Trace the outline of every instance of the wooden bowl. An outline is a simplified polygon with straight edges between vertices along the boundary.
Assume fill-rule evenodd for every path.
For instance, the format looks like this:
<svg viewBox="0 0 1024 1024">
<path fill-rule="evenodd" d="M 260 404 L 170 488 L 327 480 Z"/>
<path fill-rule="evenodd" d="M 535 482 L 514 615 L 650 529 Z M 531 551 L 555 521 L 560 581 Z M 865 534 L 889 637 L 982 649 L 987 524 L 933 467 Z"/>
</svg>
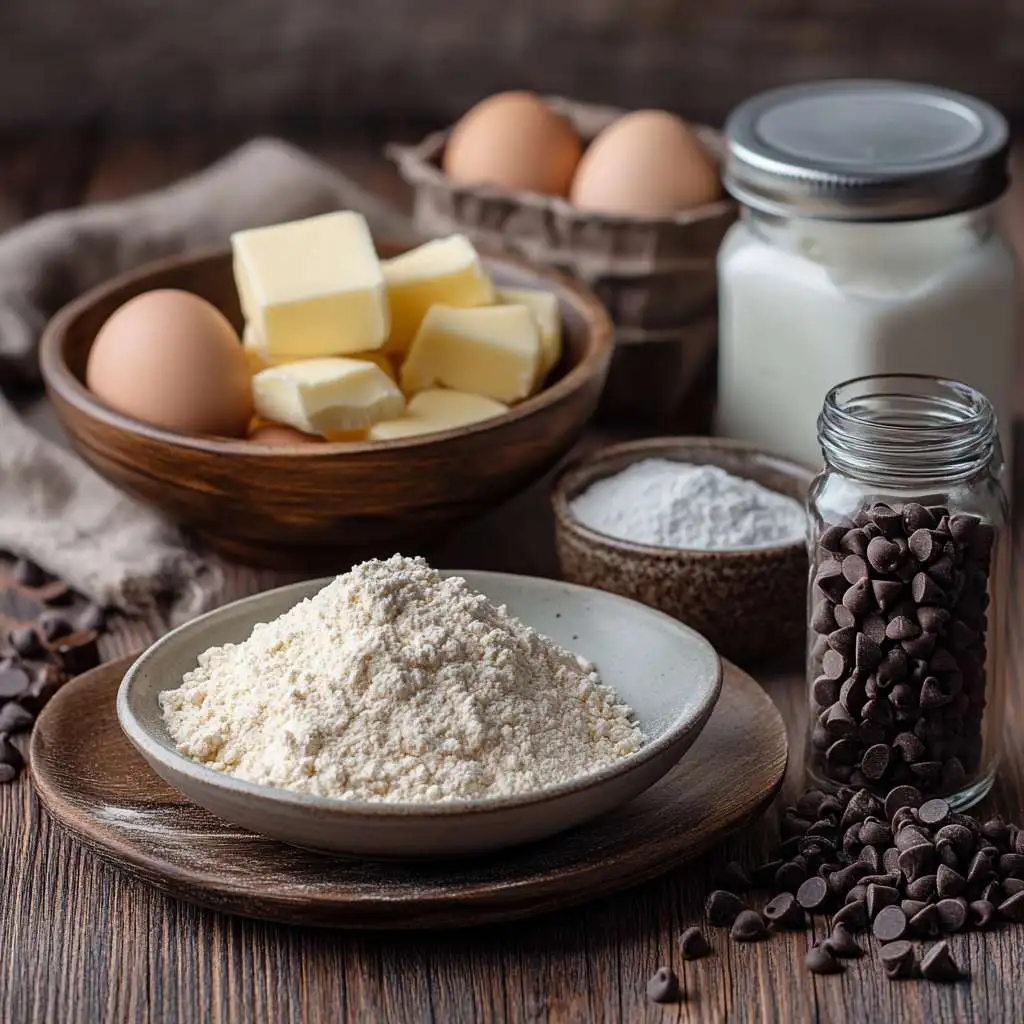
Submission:
<svg viewBox="0 0 1024 1024">
<path fill-rule="evenodd" d="M 245 562 L 279 568 L 331 570 L 363 557 L 410 551 L 511 497 L 543 474 L 572 447 L 597 406 L 612 351 L 612 324 L 598 301 L 581 286 L 556 273 L 539 270 L 511 259 L 485 258 L 485 264 L 499 285 L 544 287 L 557 294 L 565 329 L 564 355 L 542 391 L 495 419 L 435 434 L 392 441 L 264 447 L 242 440 L 183 435 L 143 423 L 104 406 L 83 384 L 88 353 L 99 328 L 119 306 L 144 291 L 159 288 L 185 289 L 212 301 L 240 330 L 242 321 L 228 249 L 154 263 L 97 287 L 60 311 L 45 330 L 41 345 L 41 366 L 48 393 L 73 447 L 94 469 L 131 495 L 157 508 L 218 552 Z M 378 245 L 383 257 L 397 255 L 404 247 Z"/>
<path fill-rule="evenodd" d="M 653 457 L 695 464 L 711 464 L 803 502 L 814 475 L 811 470 L 736 442 L 714 438 L 657 438 L 606 447 L 567 466 L 556 480 L 553 492 L 558 557 L 564 579 L 630 597 L 675 616 L 703 634 L 725 658 L 749 666 L 764 658 L 799 649 L 805 635 L 805 608 L 808 561 L 804 542 L 734 551 L 711 551 L 669 548 L 629 543 L 584 527 L 571 511 L 570 502 L 596 480 L 616 474 L 634 462 Z"/>
</svg>

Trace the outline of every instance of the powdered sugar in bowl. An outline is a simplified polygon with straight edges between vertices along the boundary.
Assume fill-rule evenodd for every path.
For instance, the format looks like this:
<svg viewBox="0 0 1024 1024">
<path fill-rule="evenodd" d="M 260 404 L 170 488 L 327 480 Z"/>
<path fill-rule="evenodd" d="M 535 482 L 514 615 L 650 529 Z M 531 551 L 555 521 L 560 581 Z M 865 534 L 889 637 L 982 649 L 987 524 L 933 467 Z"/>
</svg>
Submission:
<svg viewBox="0 0 1024 1024">
<path fill-rule="evenodd" d="M 571 463 L 557 479 L 553 494 L 558 555 L 564 579 L 630 597 L 677 617 L 705 635 L 722 655 L 747 667 L 766 657 L 798 651 L 803 640 L 807 567 L 805 497 L 814 473 L 810 469 L 733 441 L 714 438 L 656 438 L 611 446 Z"/>
</svg>

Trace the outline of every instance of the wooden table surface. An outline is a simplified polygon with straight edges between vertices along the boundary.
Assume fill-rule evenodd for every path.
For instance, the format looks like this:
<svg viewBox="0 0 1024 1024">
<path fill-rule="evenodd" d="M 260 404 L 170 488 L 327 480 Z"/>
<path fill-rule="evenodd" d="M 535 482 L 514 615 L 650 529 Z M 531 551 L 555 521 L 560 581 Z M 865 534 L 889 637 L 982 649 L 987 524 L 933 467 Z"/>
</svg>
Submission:
<svg viewBox="0 0 1024 1024">
<path fill-rule="evenodd" d="M 701 919 L 701 905 L 717 866 L 726 860 L 761 861 L 775 832 L 773 812 L 718 850 L 660 880 L 583 908 L 508 926 L 437 934 L 357 934 L 293 928 L 222 916 L 174 902 L 122 877 L 68 839 L 46 820 L 25 777 L 0 791 L 0 1021 L 15 1023 L 123 1021 L 193 1022 L 418 1021 L 824 1021 L 1019 1022 L 1024 1020 L 1024 927 L 954 938 L 954 952 L 973 980 L 956 986 L 888 982 L 873 957 L 856 962 L 841 976 L 814 978 L 802 967 L 803 955 L 819 934 L 784 934 L 762 944 L 736 946 L 714 931 L 715 957 L 682 966 L 678 933 Z M 56 207 L 113 198 L 158 185 L 206 163 L 252 132 L 238 127 L 169 136 L 107 135 L 93 129 L 0 140 L 0 227 Z M 555 573 L 544 482 L 501 511 L 466 530 L 432 557 L 440 564 L 494 568 L 548 575 Z M 1020 683 L 1022 633 L 1019 603 L 1012 616 L 1011 686 L 1005 724 L 1006 756 L 991 806 L 1018 820 L 1024 816 L 1024 713 Z M 315 148 L 359 180 L 399 203 L 405 200 L 403 189 L 365 138 L 319 133 Z M 764 667 L 759 676 L 785 716 L 792 735 L 788 794 L 798 791 L 804 725 L 804 686 L 795 661 L 789 666 Z M 677 967 L 686 982 L 687 1000 L 664 1008 L 645 1003 L 645 979 L 663 962 Z M 103 652 L 109 657 L 129 651 L 152 638 L 147 623 L 120 623 Z M 271 575 L 237 569 L 230 582 L 238 594 L 274 584 Z M 1024 194 L 1008 202 L 1012 236 L 1024 237 L 1017 211 Z M 1024 474 L 1017 470 L 1014 487 L 1017 508 L 1024 508 Z"/>
</svg>

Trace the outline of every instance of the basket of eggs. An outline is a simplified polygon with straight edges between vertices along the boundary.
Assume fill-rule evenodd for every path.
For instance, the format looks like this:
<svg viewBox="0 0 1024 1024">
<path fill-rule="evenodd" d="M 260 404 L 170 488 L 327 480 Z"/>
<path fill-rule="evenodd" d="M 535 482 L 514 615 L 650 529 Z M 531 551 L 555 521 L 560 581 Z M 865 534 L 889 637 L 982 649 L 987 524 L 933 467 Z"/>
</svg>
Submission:
<svg viewBox="0 0 1024 1024">
<path fill-rule="evenodd" d="M 413 218 L 420 231 L 440 235 L 457 231 L 490 248 L 501 247 L 532 262 L 557 268 L 582 280 L 602 301 L 615 323 L 615 352 L 598 414 L 606 421 L 703 429 L 709 425 L 710 398 L 717 332 L 715 259 L 721 240 L 736 216 L 736 205 L 723 194 L 719 170 L 722 145 L 718 133 L 661 110 L 626 111 L 524 92 L 508 92 L 483 100 L 450 128 L 430 135 L 415 146 L 389 145 L 388 152 L 415 193 Z M 696 397 L 695 390 L 706 381 L 708 392 Z"/>
</svg>

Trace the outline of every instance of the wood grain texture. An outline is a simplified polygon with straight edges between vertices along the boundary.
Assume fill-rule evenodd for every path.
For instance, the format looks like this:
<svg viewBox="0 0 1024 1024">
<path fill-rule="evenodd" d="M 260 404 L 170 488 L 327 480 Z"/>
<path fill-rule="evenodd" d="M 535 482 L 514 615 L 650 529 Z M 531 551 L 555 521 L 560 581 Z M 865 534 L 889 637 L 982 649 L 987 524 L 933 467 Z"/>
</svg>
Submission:
<svg viewBox="0 0 1024 1024">
<path fill-rule="evenodd" d="M 215 1021 L 219 1024 L 297 1024 L 310 1021 L 460 1022 L 709 1022 L 898 1021 L 910 1024 L 1014 1024 L 1024 1019 L 1024 988 L 1020 981 L 1024 930 L 957 937 L 953 949 L 973 974 L 972 984 L 947 987 L 889 983 L 866 958 L 840 977 L 813 978 L 801 965 L 811 934 L 785 935 L 761 946 L 734 946 L 717 930 L 711 936 L 717 955 L 691 964 L 682 964 L 677 943 L 682 926 L 700 923 L 702 901 L 720 865 L 730 858 L 762 860 L 776 833 L 774 813 L 685 867 L 629 892 L 571 911 L 510 925 L 434 935 L 345 933 L 274 925 L 208 912 L 163 896 L 120 874 L 67 838 L 43 813 L 26 780 L 0 789 L 0 1020 L 21 1024 Z M 546 575 L 557 573 L 545 479 L 494 512 L 466 526 L 428 554 L 441 567 L 465 566 Z M 1024 693 L 1022 682 L 1024 638 L 1018 555 L 1003 768 L 989 806 L 1019 820 L 1024 816 Z M 758 672 L 788 724 L 792 759 L 782 800 L 798 789 L 807 704 L 798 652 L 791 659 Z M 665 1009 L 645 1004 L 645 978 L 662 963 L 671 963 L 684 978 L 687 1000 Z M 143 621 L 117 621 L 101 652 L 111 659 L 150 642 L 155 626 Z M 238 596 L 275 585 L 279 575 L 226 565 L 226 590 Z M 888 6 L 883 13 L 919 35 L 921 15 Z M 778 46 L 790 21 L 783 12 L 768 18 L 769 47 Z M 1024 465 L 1019 459 L 1014 491 L 1019 548 Z M 1010 205 L 1015 237 L 1024 240 L 1024 209 L 1017 194 Z M 873 33 L 856 44 L 889 51 L 893 39 Z M 919 68 L 919 51 L 905 49 L 908 74 Z M 950 30 L 952 15 L 940 24 L 940 38 L 957 36 Z M 869 5 L 864 14 L 877 29 L 879 12 Z M 862 9 L 847 5 L 847 26 Z M 1024 433 L 1018 426 L 1017 453 L 1024 452 Z M 114 166 L 121 145 L 106 149 Z M 812 13 L 792 11 L 805 24 Z M 132 190 L 126 173 L 120 189 Z"/>
<path fill-rule="evenodd" d="M 32 734 L 31 757 L 35 787 L 51 818 L 109 862 L 165 892 L 210 908 L 288 923 L 357 928 L 433 929 L 509 921 L 579 904 L 653 878 L 720 842 L 727 834 L 756 818 L 773 799 L 784 776 L 788 751 L 784 724 L 771 701 L 751 677 L 726 663 L 721 697 L 695 745 L 668 775 L 640 797 L 594 823 L 542 842 L 460 862 L 393 863 L 317 855 L 251 834 L 190 803 L 150 770 L 121 732 L 115 712 L 116 692 L 131 658 L 106 664 L 76 680 L 51 701 Z M 722 765 L 721 750 L 733 746 L 737 754 Z"/>
<path fill-rule="evenodd" d="M 611 357 L 612 329 L 608 316 L 593 296 L 566 278 L 504 258 L 484 258 L 485 265 L 497 283 L 548 288 L 558 296 L 564 331 L 564 353 L 542 390 L 498 418 L 434 435 L 405 440 L 272 448 L 230 439 L 190 437 L 150 427 L 103 406 L 82 385 L 88 353 L 99 328 L 124 301 L 151 288 L 180 288 L 206 297 L 241 329 L 241 314 L 228 251 L 176 258 L 125 275 L 83 296 L 50 321 L 41 344 L 41 365 L 48 392 L 75 449 L 101 474 L 196 534 L 214 550 L 249 563 L 287 568 L 317 568 L 321 573 L 369 555 L 389 554 L 399 547 L 419 546 L 511 497 L 552 467 L 573 446 L 596 407 Z M 393 255 L 399 250 L 379 244 L 382 255 Z"/>
</svg>

